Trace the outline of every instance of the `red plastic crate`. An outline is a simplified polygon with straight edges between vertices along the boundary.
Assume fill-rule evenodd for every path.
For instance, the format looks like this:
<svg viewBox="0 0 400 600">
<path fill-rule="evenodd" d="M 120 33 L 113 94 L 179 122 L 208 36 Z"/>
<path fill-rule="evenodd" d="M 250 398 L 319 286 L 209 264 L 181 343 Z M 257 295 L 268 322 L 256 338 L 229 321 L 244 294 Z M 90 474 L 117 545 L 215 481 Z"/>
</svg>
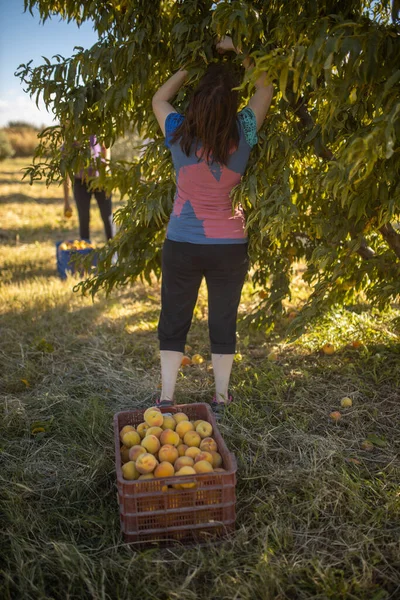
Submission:
<svg viewBox="0 0 400 600">
<path fill-rule="evenodd" d="M 149 480 L 133 481 L 125 480 L 122 475 L 119 432 L 124 425 L 138 426 L 143 421 L 144 409 L 120 412 L 114 416 L 115 452 L 118 494 L 121 528 L 125 541 L 137 543 L 141 545 L 155 544 L 166 545 L 174 542 L 187 543 L 197 543 L 226 536 L 235 529 L 236 477 L 237 465 L 235 457 L 228 449 L 219 431 L 213 414 L 208 404 L 199 403 L 160 408 L 163 414 L 181 412 L 186 413 L 191 421 L 201 419 L 211 423 L 213 427 L 213 437 L 217 443 L 223 462 L 223 468 L 227 471 L 183 476 L 162 477 Z M 171 487 L 173 483 L 184 483 L 196 481 L 196 488 L 176 490 Z M 168 486 L 168 491 L 162 490 L 163 486 Z"/>
</svg>

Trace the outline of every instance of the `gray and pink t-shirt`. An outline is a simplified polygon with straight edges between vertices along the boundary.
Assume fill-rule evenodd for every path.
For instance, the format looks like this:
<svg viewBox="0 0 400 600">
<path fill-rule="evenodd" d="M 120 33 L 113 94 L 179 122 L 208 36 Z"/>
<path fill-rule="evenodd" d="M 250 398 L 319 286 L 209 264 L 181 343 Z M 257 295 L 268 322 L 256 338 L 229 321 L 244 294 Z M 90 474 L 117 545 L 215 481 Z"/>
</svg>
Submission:
<svg viewBox="0 0 400 600">
<path fill-rule="evenodd" d="M 242 207 L 238 206 L 232 211 L 231 191 L 240 181 L 245 170 L 252 147 L 257 143 L 257 132 L 255 114 L 248 106 L 238 113 L 239 143 L 237 148 L 230 154 L 227 165 L 221 165 L 217 163 L 209 163 L 201 157 L 201 148 L 187 156 L 183 151 L 179 142 L 171 143 L 172 136 L 175 130 L 183 121 L 185 117 L 178 113 L 171 113 L 167 116 L 165 125 L 166 133 L 166 146 L 170 148 L 175 169 L 177 184 L 173 208 L 167 230 L 166 238 L 173 241 L 200 244 L 238 244 L 247 242 L 245 231 L 245 219 Z"/>
</svg>

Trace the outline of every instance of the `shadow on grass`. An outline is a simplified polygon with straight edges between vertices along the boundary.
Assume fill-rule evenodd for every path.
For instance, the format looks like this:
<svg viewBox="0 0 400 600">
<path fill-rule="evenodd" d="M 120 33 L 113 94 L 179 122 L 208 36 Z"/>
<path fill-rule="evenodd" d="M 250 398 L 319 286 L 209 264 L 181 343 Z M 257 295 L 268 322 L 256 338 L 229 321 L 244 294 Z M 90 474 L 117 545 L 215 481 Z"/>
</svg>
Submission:
<svg viewBox="0 0 400 600">
<path fill-rule="evenodd" d="M 37 204 L 50 205 L 54 204 L 62 206 L 62 199 L 61 195 L 57 197 L 35 198 L 29 195 L 17 193 L 13 194 L 4 195 L 0 196 L 0 204 L 15 204 L 13 203 L 22 204 L 28 203 L 31 204 Z"/>
</svg>

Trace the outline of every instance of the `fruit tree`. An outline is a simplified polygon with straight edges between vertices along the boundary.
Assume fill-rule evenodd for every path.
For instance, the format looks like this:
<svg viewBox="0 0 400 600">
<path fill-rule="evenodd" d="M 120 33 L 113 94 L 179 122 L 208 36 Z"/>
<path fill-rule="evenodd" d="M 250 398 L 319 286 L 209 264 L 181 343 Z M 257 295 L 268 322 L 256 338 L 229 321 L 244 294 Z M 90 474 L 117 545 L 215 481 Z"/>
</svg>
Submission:
<svg viewBox="0 0 400 600">
<path fill-rule="evenodd" d="M 76 140 L 84 147 L 89 134 L 94 131 L 108 146 L 133 127 L 147 143 L 134 162 L 112 161 L 110 173 L 100 174 L 100 184 L 119 191 L 126 202 L 117 213 L 118 235 L 102 252 L 98 273 L 79 285 L 84 292 L 95 294 L 100 288 L 108 291 L 142 277 L 147 278 L 160 272 L 160 250 L 173 200 L 174 186 L 172 162 L 151 109 L 151 98 L 158 86 L 183 64 L 189 71 L 189 80 L 174 102 L 178 110 L 184 110 L 190 90 L 211 60 L 228 60 L 215 53 L 214 44 L 217 35 L 231 34 L 237 47 L 251 54 L 255 64 L 242 85 L 241 96 L 244 105 L 261 70 L 266 70 L 275 87 L 273 103 L 251 157 L 246 176 L 233 192 L 232 203 L 243 203 L 247 217 L 253 282 L 267 291 L 254 317 L 260 324 L 282 311 L 282 300 L 289 295 L 294 261 L 304 261 L 304 277 L 313 289 L 302 313 L 309 318 L 336 302 L 349 302 L 354 294 L 362 290 L 368 300 L 382 307 L 396 298 L 400 291 L 400 38 L 399 0 L 277 0 L 271 1 L 147 0 L 25 0 L 26 9 L 38 8 L 43 21 L 54 15 L 79 23 L 91 19 L 99 39 L 91 49 L 75 48 L 73 56 L 45 58 L 42 66 L 20 65 L 19 74 L 31 96 L 42 99 L 64 125 L 64 138 L 72 151 L 60 154 L 61 127 L 50 127 L 44 132 L 28 173 L 33 181 L 44 177 L 49 184 L 81 165 L 82 155 L 78 153 Z M 115 249 L 119 252 L 117 264 L 111 262 Z"/>
</svg>

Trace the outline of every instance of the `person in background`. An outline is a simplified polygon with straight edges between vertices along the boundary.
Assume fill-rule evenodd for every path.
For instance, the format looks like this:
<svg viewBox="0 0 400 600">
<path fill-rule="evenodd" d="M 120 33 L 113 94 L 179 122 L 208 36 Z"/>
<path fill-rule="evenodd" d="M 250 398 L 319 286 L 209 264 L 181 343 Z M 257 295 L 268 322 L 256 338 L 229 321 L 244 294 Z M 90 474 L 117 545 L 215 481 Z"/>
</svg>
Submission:
<svg viewBox="0 0 400 600">
<path fill-rule="evenodd" d="M 209 329 L 215 386 L 215 395 L 212 402 L 213 411 L 220 415 L 232 399 L 228 389 L 235 350 L 237 313 L 242 289 L 248 268 L 247 239 L 243 208 L 239 206 L 232 210 L 231 190 L 241 181 L 252 148 L 257 142 L 257 132 L 262 125 L 272 99 L 273 89 L 264 72 L 255 83 L 255 91 L 245 108 L 238 113 L 238 93 L 234 89 L 239 84 L 229 64 L 211 63 L 191 96 L 185 115 L 178 113 L 170 102 L 187 79 L 187 71 L 180 70 L 168 79 L 153 96 L 152 104 L 154 112 L 172 155 L 176 176 L 176 193 L 162 253 L 162 285 L 161 312 L 158 327 L 160 347 L 162 388 L 158 406 L 171 406 L 174 402 L 174 390 L 201 282 L 204 275 L 208 290 Z M 215 45 L 220 53 L 236 52 L 231 38 L 226 36 Z M 244 57 L 243 64 L 246 69 L 251 66 L 250 57 Z"/>
<path fill-rule="evenodd" d="M 78 213 L 80 239 L 90 240 L 90 204 L 92 195 L 94 195 L 98 205 L 103 223 L 107 241 L 114 236 L 114 228 L 112 212 L 112 200 L 111 195 L 107 195 L 106 190 L 96 189 L 90 189 L 90 179 L 99 175 L 98 167 L 90 166 L 87 170 L 82 170 L 74 176 L 73 183 L 73 193 Z M 95 163 L 99 160 L 109 160 L 111 151 L 102 144 L 98 143 L 96 136 L 92 135 L 90 138 L 90 150 L 91 160 Z M 72 214 L 72 210 L 70 202 L 70 181 L 68 177 L 63 181 L 64 199 L 64 215 L 69 218 Z"/>
</svg>

